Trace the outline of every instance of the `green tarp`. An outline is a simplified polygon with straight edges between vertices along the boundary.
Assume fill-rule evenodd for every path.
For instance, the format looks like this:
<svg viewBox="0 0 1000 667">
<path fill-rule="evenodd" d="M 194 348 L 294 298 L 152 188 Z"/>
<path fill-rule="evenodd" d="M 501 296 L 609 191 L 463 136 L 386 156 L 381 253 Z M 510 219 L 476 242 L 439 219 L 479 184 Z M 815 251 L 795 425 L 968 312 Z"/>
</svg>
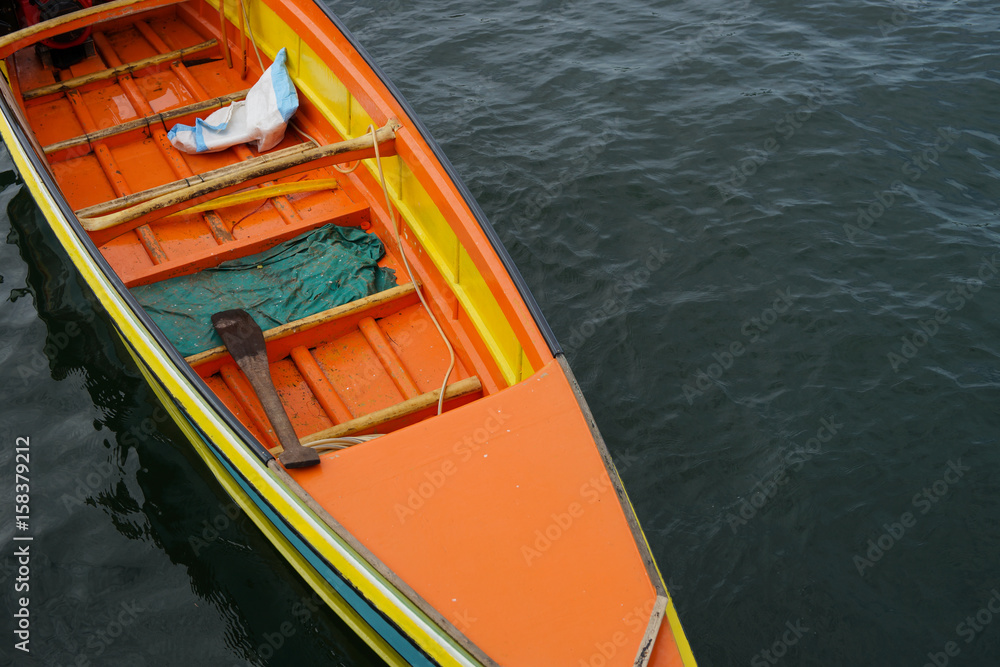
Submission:
<svg viewBox="0 0 1000 667">
<path fill-rule="evenodd" d="M 246 310 L 266 330 L 387 289 L 395 285 L 395 271 L 378 267 L 377 262 L 384 254 L 384 247 L 376 236 L 355 228 L 328 225 L 254 255 L 223 263 L 195 274 L 178 277 L 132 289 L 133 294 L 182 354 L 186 356 L 223 344 L 211 325 L 211 314 L 236 307 Z"/>
</svg>

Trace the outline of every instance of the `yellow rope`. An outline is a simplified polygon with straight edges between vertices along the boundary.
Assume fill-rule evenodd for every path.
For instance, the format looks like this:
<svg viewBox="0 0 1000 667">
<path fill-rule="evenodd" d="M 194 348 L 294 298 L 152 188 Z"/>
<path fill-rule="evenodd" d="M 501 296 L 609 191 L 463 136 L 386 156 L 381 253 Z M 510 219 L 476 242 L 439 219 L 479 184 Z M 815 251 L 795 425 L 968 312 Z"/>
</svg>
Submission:
<svg viewBox="0 0 1000 667">
<path fill-rule="evenodd" d="M 345 174 L 349 174 L 356 170 L 361 163 L 361 161 L 359 160 L 355 162 L 354 167 L 347 168 L 343 168 L 338 165 L 333 165 L 334 168 L 341 173 Z"/>
</svg>

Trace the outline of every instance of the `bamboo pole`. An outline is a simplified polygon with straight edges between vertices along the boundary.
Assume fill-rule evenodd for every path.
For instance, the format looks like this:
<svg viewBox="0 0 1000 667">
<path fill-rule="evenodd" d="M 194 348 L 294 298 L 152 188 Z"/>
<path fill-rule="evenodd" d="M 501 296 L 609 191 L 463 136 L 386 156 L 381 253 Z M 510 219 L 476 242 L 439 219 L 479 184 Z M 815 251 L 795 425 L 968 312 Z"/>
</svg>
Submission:
<svg viewBox="0 0 1000 667">
<path fill-rule="evenodd" d="M 227 166 L 161 185 L 75 211 L 76 215 L 80 218 L 94 218 L 161 196 L 227 173 L 236 165 Z M 268 154 L 273 157 L 299 154 L 312 148 L 312 143 L 303 143 Z"/>
<path fill-rule="evenodd" d="M 108 3 L 102 4 L 44 21 L 4 36 L 0 38 L 0 59 L 5 59 L 15 51 L 52 37 L 97 23 L 180 3 L 188 0 L 118 0 Z"/>
<path fill-rule="evenodd" d="M 71 90 L 93 82 L 105 80 L 148 67 L 161 64 L 179 59 L 186 55 L 206 50 L 218 44 L 218 40 L 213 39 L 206 42 L 176 50 L 169 53 L 161 54 L 118 66 L 26 91 L 22 95 L 23 100 L 27 100 L 50 94 Z"/>
<path fill-rule="evenodd" d="M 292 194 L 327 190 L 331 190 L 337 187 L 338 183 L 335 179 L 317 179 L 287 183 L 280 183 L 228 195 L 207 201 L 173 213 L 169 217 L 185 215 L 250 203 L 274 197 L 285 196 Z"/>
<path fill-rule="evenodd" d="M 233 64 L 231 54 L 228 43 L 228 40 L 225 11 L 225 0 L 219 0 L 220 35 L 227 65 L 229 69 L 233 69 Z"/>
<path fill-rule="evenodd" d="M 82 218 L 81 222 L 87 231 L 100 231 L 128 223 L 136 222 L 135 226 L 169 215 L 183 207 L 183 203 L 198 198 L 205 198 L 224 189 L 228 192 L 264 181 L 273 174 L 305 165 L 307 169 L 319 167 L 308 164 L 345 154 L 371 150 L 372 139 L 369 134 L 354 139 L 309 149 L 294 155 L 276 158 L 272 155 L 264 155 L 224 168 L 225 172 L 221 175 L 138 204 L 127 209 L 96 218 Z M 379 144 L 392 140 L 399 125 L 396 121 L 391 120 L 385 126 L 376 132 L 376 140 Z M 126 227 L 122 232 L 127 231 L 133 227 Z"/>
<path fill-rule="evenodd" d="M 52 144 L 44 147 L 45 154 L 50 154 L 80 145 L 92 143 L 109 137 L 150 126 L 154 123 L 159 122 L 165 123 L 170 120 L 191 114 L 223 106 L 230 102 L 239 100 L 245 97 L 250 89 L 246 89 L 208 100 L 187 105 L 123 123 Z"/>
<path fill-rule="evenodd" d="M 301 445 L 310 446 L 318 441 L 334 438 L 350 436 L 414 414 L 437 405 L 441 389 L 436 389 L 394 405 L 328 428 L 300 439 Z M 445 399 L 448 400 L 481 392 L 483 387 L 478 377 L 473 376 L 448 385 L 445 391 Z M 283 450 L 279 447 L 269 450 L 274 454 L 278 454 Z"/>
</svg>

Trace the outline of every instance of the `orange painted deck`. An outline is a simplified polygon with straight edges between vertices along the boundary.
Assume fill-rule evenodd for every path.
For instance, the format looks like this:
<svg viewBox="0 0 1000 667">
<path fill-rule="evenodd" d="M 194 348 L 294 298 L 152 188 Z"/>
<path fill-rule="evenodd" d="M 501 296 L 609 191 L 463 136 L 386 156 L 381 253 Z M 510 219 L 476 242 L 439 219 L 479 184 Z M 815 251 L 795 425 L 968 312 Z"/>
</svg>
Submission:
<svg viewBox="0 0 1000 667">
<path fill-rule="evenodd" d="M 296 470 L 292 475 L 326 507 L 336 508 L 337 519 L 500 665 L 589 665 L 604 647 L 608 664 L 632 665 L 657 597 L 627 525 L 623 522 L 615 493 L 571 388 L 556 361 L 530 379 L 497 394 L 359 447 L 325 455 L 320 468 Z"/>
<path fill-rule="evenodd" d="M 585 407 L 563 363 L 552 354 L 503 265 L 457 189 L 403 109 L 351 45 L 310 1 L 286 5 L 268 1 L 267 6 L 321 55 L 378 127 L 393 117 L 403 124 L 385 155 L 398 155 L 423 186 L 462 247 L 454 254 L 473 263 L 523 349 L 523 359 L 536 371 L 511 384 L 477 325 L 415 234 L 404 231 L 401 243 L 419 284 L 459 357 L 449 384 L 476 377 L 483 388 L 448 400 L 440 417 L 434 405 L 359 431 L 383 436 L 349 449 L 324 453 L 319 467 L 289 471 L 296 480 L 365 547 L 497 665 L 538 666 L 682 665 L 669 621 L 650 624 L 666 602 L 661 580 Z M 47 68 L 33 48 L 23 48 L 6 59 L 12 89 L 41 147 L 248 88 L 262 73 L 251 54 L 248 79 L 228 67 L 219 46 L 68 90 L 22 99 L 25 91 L 220 39 L 237 61 L 238 28 L 228 24 L 228 43 L 218 29 L 218 9 L 193 0 L 94 25 L 94 55 L 64 72 Z M 440 388 L 449 354 L 413 287 L 339 310 L 315 325 L 270 334 L 268 345 L 270 368 L 283 403 L 300 439 L 390 408 Z M 101 253 L 128 288 L 153 283 L 246 256 L 326 224 L 358 226 L 380 236 L 388 252 L 380 263 L 395 269 L 400 285 L 408 283 L 379 182 L 364 167 L 347 175 L 329 166 L 275 176 L 265 184 L 335 178 L 333 190 L 274 197 L 241 205 L 156 219 L 124 232 L 113 229 L 90 233 Z M 165 137 L 170 125 L 153 120 L 148 126 L 51 152 L 46 159 L 71 209 L 79 210 L 256 157 L 246 145 L 209 155 L 184 155 Z M 247 379 L 224 351 L 189 359 L 206 384 L 263 445 L 274 449 L 279 443 Z M 311 100 L 301 94 L 297 125 L 323 145 L 345 140 Z M 290 129 L 277 151 L 307 141 Z M 172 122 L 194 122 L 192 114 Z"/>
</svg>

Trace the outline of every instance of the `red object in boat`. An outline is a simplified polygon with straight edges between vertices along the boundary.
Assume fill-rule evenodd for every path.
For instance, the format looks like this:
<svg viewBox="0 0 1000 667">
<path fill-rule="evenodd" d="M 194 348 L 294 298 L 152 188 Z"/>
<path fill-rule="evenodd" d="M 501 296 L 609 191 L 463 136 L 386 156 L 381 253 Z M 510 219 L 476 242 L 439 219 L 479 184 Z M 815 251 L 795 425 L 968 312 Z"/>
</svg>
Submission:
<svg viewBox="0 0 1000 667">
<path fill-rule="evenodd" d="M 18 0 L 24 19 L 26 27 L 66 14 L 93 6 L 92 0 Z M 92 27 L 88 27 L 68 32 L 42 41 L 46 46 L 56 49 L 64 49 L 83 44 L 90 36 Z"/>
</svg>

